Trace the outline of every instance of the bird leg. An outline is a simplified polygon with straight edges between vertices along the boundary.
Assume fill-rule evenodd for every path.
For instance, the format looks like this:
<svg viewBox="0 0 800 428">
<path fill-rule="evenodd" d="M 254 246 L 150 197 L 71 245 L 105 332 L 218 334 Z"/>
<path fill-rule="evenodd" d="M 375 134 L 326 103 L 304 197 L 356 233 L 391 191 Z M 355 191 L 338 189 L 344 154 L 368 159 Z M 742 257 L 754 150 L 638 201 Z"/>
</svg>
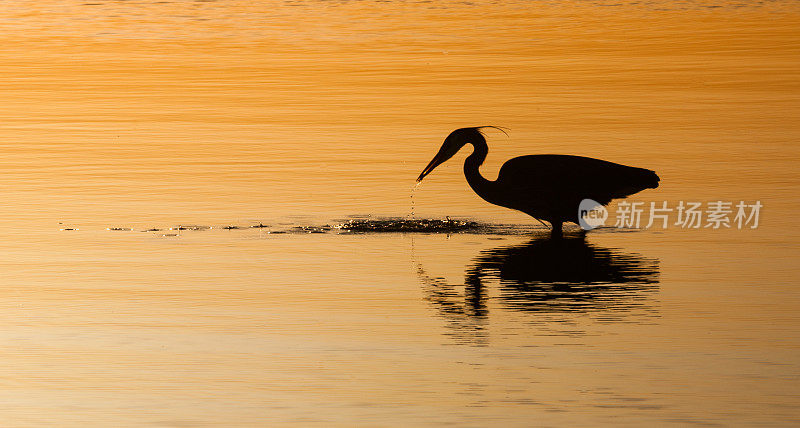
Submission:
<svg viewBox="0 0 800 428">
<path fill-rule="evenodd" d="M 552 220 L 551 223 L 552 230 L 551 231 L 551 238 L 561 238 L 562 236 L 562 226 L 563 222 L 559 220 Z"/>
</svg>

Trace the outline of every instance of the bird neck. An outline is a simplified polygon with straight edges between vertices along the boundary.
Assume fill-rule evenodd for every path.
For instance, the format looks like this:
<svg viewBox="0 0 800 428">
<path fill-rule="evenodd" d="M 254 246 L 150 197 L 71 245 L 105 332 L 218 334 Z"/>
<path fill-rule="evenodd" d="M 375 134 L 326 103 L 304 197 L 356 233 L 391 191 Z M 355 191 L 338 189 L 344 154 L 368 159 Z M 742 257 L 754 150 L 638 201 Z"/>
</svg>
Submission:
<svg viewBox="0 0 800 428">
<path fill-rule="evenodd" d="M 486 159 L 488 152 L 488 146 L 485 140 L 481 139 L 471 142 L 474 148 L 473 152 L 466 159 L 464 165 L 464 173 L 468 183 L 473 190 L 483 199 L 491 202 L 489 196 L 492 182 L 484 178 L 480 173 L 479 168 Z"/>
</svg>

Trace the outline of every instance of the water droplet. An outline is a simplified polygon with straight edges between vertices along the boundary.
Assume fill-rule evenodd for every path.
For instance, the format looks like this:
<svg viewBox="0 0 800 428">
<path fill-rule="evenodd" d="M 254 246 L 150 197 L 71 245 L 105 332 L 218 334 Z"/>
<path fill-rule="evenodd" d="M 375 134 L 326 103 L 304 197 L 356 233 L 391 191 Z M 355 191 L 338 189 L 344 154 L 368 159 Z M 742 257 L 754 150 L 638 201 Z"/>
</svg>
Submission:
<svg viewBox="0 0 800 428">
<path fill-rule="evenodd" d="M 411 204 L 410 217 L 413 221 L 415 215 L 414 208 L 415 210 L 414 195 L 414 194 L 416 190 L 420 183 L 421 182 L 418 182 L 412 187 L 410 196 Z"/>
</svg>

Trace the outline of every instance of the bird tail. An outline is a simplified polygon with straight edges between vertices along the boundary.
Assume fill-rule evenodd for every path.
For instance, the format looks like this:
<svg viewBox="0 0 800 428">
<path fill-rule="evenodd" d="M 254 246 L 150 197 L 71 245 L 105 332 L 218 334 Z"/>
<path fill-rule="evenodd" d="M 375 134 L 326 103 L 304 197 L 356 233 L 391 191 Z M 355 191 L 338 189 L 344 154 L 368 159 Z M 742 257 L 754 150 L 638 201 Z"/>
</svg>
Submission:
<svg viewBox="0 0 800 428">
<path fill-rule="evenodd" d="M 654 171 L 641 168 L 632 168 L 624 178 L 624 183 L 614 191 L 605 199 L 592 198 L 600 202 L 605 205 L 612 199 L 623 198 L 639 192 L 645 189 L 658 188 L 660 179 Z"/>
<path fill-rule="evenodd" d="M 659 185 L 660 179 L 658 175 L 652 170 L 643 169 L 642 178 L 641 183 L 648 188 L 657 188 Z"/>
</svg>

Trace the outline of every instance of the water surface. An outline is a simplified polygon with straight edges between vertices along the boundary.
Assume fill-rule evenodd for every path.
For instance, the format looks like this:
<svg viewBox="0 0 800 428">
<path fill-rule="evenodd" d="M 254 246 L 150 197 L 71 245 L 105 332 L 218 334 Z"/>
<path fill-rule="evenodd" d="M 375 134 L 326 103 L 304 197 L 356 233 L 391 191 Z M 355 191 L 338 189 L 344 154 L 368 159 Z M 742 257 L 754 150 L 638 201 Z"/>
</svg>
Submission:
<svg viewBox="0 0 800 428">
<path fill-rule="evenodd" d="M 3 425 L 199 426 L 308 425 L 685 425 L 795 425 L 800 408 L 796 214 L 798 210 L 800 9 L 795 2 L 658 1 L 652 2 L 425 2 L 67 1 L 19 1 L 0 5 L 0 163 L 3 203 L 0 208 L 3 357 L 0 375 Z M 598 230 L 557 243 L 530 217 L 484 203 L 469 190 L 461 173 L 464 152 L 438 168 L 413 193 L 414 220 L 476 222 L 481 230 L 408 231 L 414 180 L 452 129 L 480 125 L 508 126 L 510 137 L 489 133 L 490 154 L 482 173 L 493 180 L 503 161 L 522 154 L 563 153 L 591 156 L 658 171 L 662 187 L 636 195 L 636 201 L 761 201 L 764 205 L 758 229 Z M 333 226 L 354 218 L 402 221 L 394 230 L 343 230 Z"/>
</svg>

